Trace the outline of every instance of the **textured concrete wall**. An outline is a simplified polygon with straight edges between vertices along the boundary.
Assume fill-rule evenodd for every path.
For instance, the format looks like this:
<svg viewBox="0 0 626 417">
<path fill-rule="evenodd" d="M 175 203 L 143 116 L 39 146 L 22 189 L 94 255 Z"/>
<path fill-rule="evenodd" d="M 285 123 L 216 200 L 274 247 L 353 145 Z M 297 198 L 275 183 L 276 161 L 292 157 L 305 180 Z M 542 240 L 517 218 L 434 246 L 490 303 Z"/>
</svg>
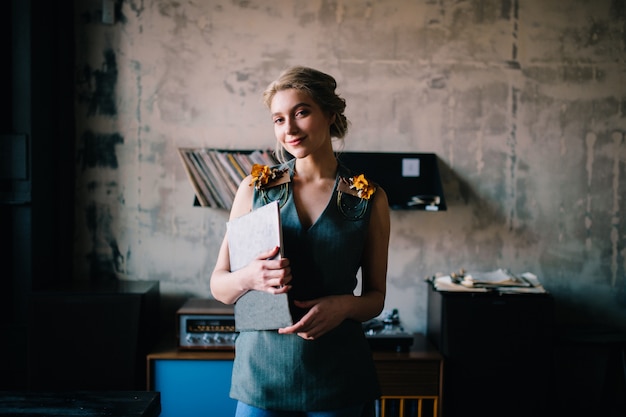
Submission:
<svg viewBox="0 0 626 417">
<path fill-rule="evenodd" d="M 117 0 L 116 24 L 102 24 L 102 0 L 76 0 L 77 157 L 75 270 L 79 279 L 159 279 L 164 297 L 208 296 L 208 281 L 225 228 L 226 211 L 191 206 L 194 195 L 176 151 L 178 147 L 212 147 L 242 149 L 273 147 L 274 138 L 269 116 L 259 99 L 263 88 L 289 64 L 309 65 L 335 75 L 348 104 L 347 113 L 352 122 L 346 150 L 434 152 L 441 158 L 449 210 L 438 213 L 393 211 L 387 308 L 397 307 L 409 331 L 426 330 L 426 275 L 460 269 L 488 270 L 503 266 L 515 272 L 533 271 L 556 297 L 560 321 L 607 320 L 626 324 L 626 235 L 623 197 L 626 193 L 626 10 L 623 0 L 352 0 L 176 0 Z"/>
</svg>

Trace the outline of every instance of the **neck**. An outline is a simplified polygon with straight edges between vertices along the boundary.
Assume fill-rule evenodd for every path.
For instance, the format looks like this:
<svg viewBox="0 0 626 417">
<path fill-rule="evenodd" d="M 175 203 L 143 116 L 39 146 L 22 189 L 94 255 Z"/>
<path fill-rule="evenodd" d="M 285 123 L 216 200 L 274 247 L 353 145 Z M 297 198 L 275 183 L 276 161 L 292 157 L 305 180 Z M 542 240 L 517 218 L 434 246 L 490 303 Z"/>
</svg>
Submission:
<svg viewBox="0 0 626 417">
<path fill-rule="evenodd" d="M 333 152 L 330 156 L 326 155 L 321 158 L 314 155 L 310 155 L 304 158 L 296 160 L 295 170 L 299 177 L 303 180 L 311 181 L 323 179 L 335 179 L 338 164 Z"/>
</svg>

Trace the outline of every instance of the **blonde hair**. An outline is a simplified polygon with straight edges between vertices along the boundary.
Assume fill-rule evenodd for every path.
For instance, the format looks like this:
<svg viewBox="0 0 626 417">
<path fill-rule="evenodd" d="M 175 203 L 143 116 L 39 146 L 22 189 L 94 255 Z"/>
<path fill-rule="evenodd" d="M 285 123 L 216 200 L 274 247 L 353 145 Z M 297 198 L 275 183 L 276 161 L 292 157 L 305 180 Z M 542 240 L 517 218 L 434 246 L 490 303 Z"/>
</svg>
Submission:
<svg viewBox="0 0 626 417">
<path fill-rule="evenodd" d="M 346 106 L 346 101 L 335 92 L 337 85 L 336 80 L 331 76 L 315 69 L 301 66 L 295 66 L 286 70 L 274 81 L 267 88 L 263 94 L 263 100 L 265 105 L 269 108 L 276 93 L 284 90 L 293 89 L 307 93 L 325 113 L 334 118 L 334 122 L 330 127 L 330 136 L 341 140 L 346 136 L 349 123 L 344 113 Z M 285 161 L 285 152 L 280 143 L 277 143 L 275 153 L 277 157 L 281 162 Z"/>
</svg>

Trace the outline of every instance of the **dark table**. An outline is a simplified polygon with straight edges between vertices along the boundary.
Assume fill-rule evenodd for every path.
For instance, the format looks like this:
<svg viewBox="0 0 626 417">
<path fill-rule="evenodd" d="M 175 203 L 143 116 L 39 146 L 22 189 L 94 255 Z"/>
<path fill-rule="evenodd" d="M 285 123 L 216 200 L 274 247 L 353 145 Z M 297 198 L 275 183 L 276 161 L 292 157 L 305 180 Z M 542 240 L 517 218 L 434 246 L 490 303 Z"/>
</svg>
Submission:
<svg viewBox="0 0 626 417">
<path fill-rule="evenodd" d="M 101 416 L 114 417 L 157 417 L 161 414 L 160 393 L 143 391 L 99 391 L 47 392 L 28 391 L 26 392 L 0 392 L 0 416 L 27 416 L 31 417 L 76 416 L 97 417 Z"/>
</svg>

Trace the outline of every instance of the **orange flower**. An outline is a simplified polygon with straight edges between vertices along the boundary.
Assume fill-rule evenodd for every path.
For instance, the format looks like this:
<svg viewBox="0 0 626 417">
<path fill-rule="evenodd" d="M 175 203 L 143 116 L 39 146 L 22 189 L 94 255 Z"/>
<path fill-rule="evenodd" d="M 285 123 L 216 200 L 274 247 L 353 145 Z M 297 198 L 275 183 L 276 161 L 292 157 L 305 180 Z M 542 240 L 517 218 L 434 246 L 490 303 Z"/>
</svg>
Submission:
<svg viewBox="0 0 626 417">
<path fill-rule="evenodd" d="M 276 168 L 272 169 L 268 166 L 259 164 L 254 164 L 251 172 L 252 180 L 250 186 L 254 185 L 256 189 L 259 189 L 266 185 L 271 181 L 282 176 L 284 172 Z"/>
<path fill-rule="evenodd" d="M 358 197 L 368 200 L 372 196 L 375 191 L 375 187 L 367 180 L 363 173 L 359 175 L 350 178 L 350 189 L 356 189 L 358 193 Z"/>
</svg>

